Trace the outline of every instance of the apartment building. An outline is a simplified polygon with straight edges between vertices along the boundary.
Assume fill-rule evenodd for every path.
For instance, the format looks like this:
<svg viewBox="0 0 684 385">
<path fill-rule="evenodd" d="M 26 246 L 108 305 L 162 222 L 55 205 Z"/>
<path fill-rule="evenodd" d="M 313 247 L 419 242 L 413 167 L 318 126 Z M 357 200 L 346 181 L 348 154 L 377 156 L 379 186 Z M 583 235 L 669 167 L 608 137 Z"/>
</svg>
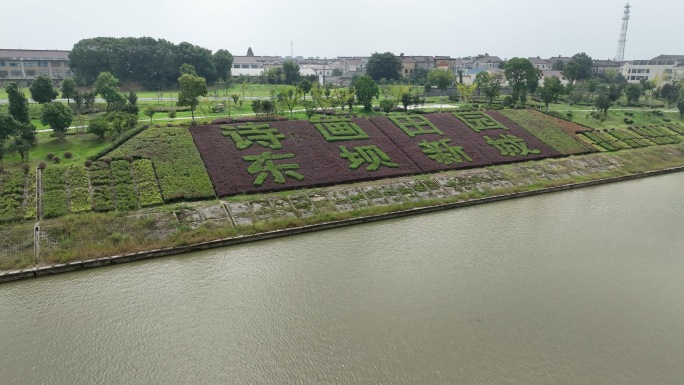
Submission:
<svg viewBox="0 0 684 385">
<path fill-rule="evenodd" d="M 53 50 L 24 50 L 0 49 L 0 82 L 15 81 L 21 86 L 28 86 L 32 80 L 41 75 L 50 77 L 56 85 L 63 79 L 74 75 L 69 65 L 69 60 L 68 56 L 71 51 Z"/>
</svg>

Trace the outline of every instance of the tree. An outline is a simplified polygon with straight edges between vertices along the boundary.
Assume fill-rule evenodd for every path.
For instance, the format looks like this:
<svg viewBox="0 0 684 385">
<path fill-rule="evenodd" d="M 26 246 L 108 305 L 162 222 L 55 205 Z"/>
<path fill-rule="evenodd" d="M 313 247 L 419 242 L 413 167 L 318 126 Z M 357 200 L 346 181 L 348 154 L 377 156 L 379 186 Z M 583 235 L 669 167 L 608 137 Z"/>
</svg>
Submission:
<svg viewBox="0 0 684 385">
<path fill-rule="evenodd" d="M 90 120 L 88 124 L 87 132 L 96 135 L 99 139 L 103 139 L 106 132 L 110 129 L 110 125 L 108 121 L 104 117 L 100 117 L 95 119 Z"/>
<path fill-rule="evenodd" d="M 316 84 L 312 87 L 311 94 L 314 101 L 322 110 L 325 115 L 327 110 L 330 105 L 329 99 L 325 95 L 325 89 L 318 84 Z"/>
<path fill-rule="evenodd" d="M 286 105 L 290 112 L 292 118 L 293 114 L 293 108 L 298 104 L 301 97 L 301 91 L 298 87 L 290 86 L 282 86 L 279 91 L 279 99 Z"/>
<path fill-rule="evenodd" d="M 50 102 L 57 98 L 58 94 L 53 85 L 51 79 L 45 76 L 41 75 L 33 80 L 29 86 L 29 90 L 31 94 L 31 98 L 37 103 L 42 104 Z"/>
<path fill-rule="evenodd" d="M 156 112 L 154 108 L 152 107 L 147 107 L 144 112 L 144 114 L 150 118 L 150 124 L 152 124 L 152 119 Z"/>
<path fill-rule="evenodd" d="M 666 100 L 669 106 L 676 105 L 680 97 L 680 91 L 679 84 L 667 83 L 661 87 L 660 93 L 660 97 Z"/>
<path fill-rule="evenodd" d="M 677 107 L 679 111 L 681 119 L 682 118 L 684 118 L 684 97 L 680 96 L 679 103 L 678 101 Z"/>
<path fill-rule="evenodd" d="M 428 74 L 428 84 L 436 86 L 440 91 L 440 108 L 442 104 L 442 96 L 444 92 L 454 81 L 454 75 L 449 71 L 442 69 L 432 69 Z"/>
<path fill-rule="evenodd" d="M 4 156 L 5 148 L 5 142 L 10 136 L 14 136 L 19 130 L 21 126 L 21 123 L 17 121 L 10 115 L 2 113 L 0 116 L 0 164 L 2 161 Z"/>
<path fill-rule="evenodd" d="M 515 105 L 519 100 L 524 107 L 526 101 L 528 92 L 533 92 L 537 87 L 540 76 L 540 72 L 528 59 L 515 57 L 509 60 L 506 66 L 504 74 L 512 90 L 512 101 Z"/>
<path fill-rule="evenodd" d="M 30 121 L 28 101 L 24 94 L 19 90 L 16 82 L 10 82 L 5 88 L 8 95 L 9 107 L 9 112 L 12 117 L 18 122 L 28 124 Z"/>
<path fill-rule="evenodd" d="M 67 100 L 67 105 L 69 105 L 69 101 L 74 98 L 77 93 L 78 92 L 76 83 L 74 79 L 72 78 L 66 78 L 62 83 L 61 88 L 62 98 L 66 98 Z"/>
<path fill-rule="evenodd" d="M 366 64 L 366 74 L 371 77 L 375 81 L 379 81 L 380 79 L 393 80 L 399 80 L 401 77 L 401 71 L 403 64 L 401 60 L 391 52 L 379 53 L 376 52 L 371 55 Z"/>
<path fill-rule="evenodd" d="M 547 112 L 548 110 L 549 103 L 557 101 L 558 96 L 562 93 L 562 84 L 559 78 L 555 76 L 551 76 L 553 77 L 546 78 L 543 85 L 540 90 L 540 97 L 545 104 Z"/>
<path fill-rule="evenodd" d="M 105 71 L 99 74 L 94 84 L 94 91 L 104 99 L 107 104 L 107 108 L 106 113 L 110 112 L 112 105 L 122 103 L 122 98 L 118 89 L 119 80 L 110 73 Z"/>
<path fill-rule="evenodd" d="M 348 88 L 345 103 L 349 108 L 350 113 L 353 112 L 353 106 L 355 103 L 356 96 L 354 95 L 356 94 L 355 87 L 352 86 Z"/>
<path fill-rule="evenodd" d="M 553 63 L 552 68 L 552 70 L 557 71 L 563 71 L 566 65 L 562 60 L 557 60 Z"/>
<path fill-rule="evenodd" d="M 384 99 L 380 100 L 379 105 L 382 111 L 383 111 L 387 114 L 393 110 L 396 106 L 396 104 L 394 100 L 390 99 Z"/>
<path fill-rule="evenodd" d="M 255 56 L 254 55 L 254 54 L 251 47 L 248 47 L 248 50 L 246 56 L 251 57 Z"/>
<path fill-rule="evenodd" d="M 58 140 L 63 140 L 70 125 L 73 119 L 73 115 L 71 109 L 59 102 L 52 102 L 44 104 L 41 118 L 41 123 L 50 126 Z"/>
<path fill-rule="evenodd" d="M 563 68 L 562 73 L 563 78 L 567 80 L 570 84 L 574 84 L 574 81 L 578 78 L 579 74 L 579 65 L 574 62 L 570 62 Z"/>
<path fill-rule="evenodd" d="M 308 79 L 304 79 L 298 84 L 298 88 L 301 89 L 303 95 L 303 99 L 306 100 L 306 94 L 310 92 L 312 88 L 312 84 L 311 83 Z"/>
<path fill-rule="evenodd" d="M 595 107 L 606 116 L 608 111 L 608 110 L 612 104 L 612 103 L 609 98 L 605 95 L 601 94 L 596 98 L 595 103 Z"/>
<path fill-rule="evenodd" d="M 583 52 L 574 55 L 568 65 L 573 62 L 577 69 L 576 77 L 573 79 L 580 80 L 584 80 L 588 79 L 592 77 L 593 59 L 585 53 Z"/>
<path fill-rule="evenodd" d="M 179 68 L 179 70 L 181 75 L 185 74 L 189 74 L 194 76 L 198 76 L 195 67 L 192 65 L 187 63 L 183 63 Z"/>
<path fill-rule="evenodd" d="M 502 74 L 498 72 L 492 75 L 485 71 L 482 71 L 476 75 L 476 82 L 480 90 L 489 100 L 489 104 L 491 105 L 494 98 L 497 98 L 500 94 L 504 78 Z"/>
<path fill-rule="evenodd" d="M 628 85 L 625 88 L 624 92 L 626 96 L 628 104 L 638 102 L 638 101 L 641 96 L 643 91 L 641 85 L 636 83 L 632 83 Z"/>
<path fill-rule="evenodd" d="M 36 133 L 35 126 L 30 124 L 24 123 L 20 125 L 18 134 L 15 134 L 13 143 L 12 143 L 11 147 L 18 152 L 19 152 L 22 162 L 27 163 L 29 159 L 29 152 L 30 148 L 36 144 Z"/>
<path fill-rule="evenodd" d="M 189 74 L 184 74 L 178 79 L 181 90 L 179 94 L 177 104 L 180 106 L 188 106 L 191 108 L 192 122 L 195 123 L 194 116 L 194 112 L 199 102 L 199 96 L 206 96 L 208 92 L 207 86 L 205 78 L 196 76 Z"/>
<path fill-rule="evenodd" d="M 412 101 L 413 101 L 413 97 L 410 92 L 408 92 L 401 95 L 401 103 L 403 107 L 405 112 L 408 113 L 408 106 L 411 105 Z"/>
<path fill-rule="evenodd" d="M 292 61 L 285 61 L 282 65 L 282 69 L 284 77 L 284 83 L 288 85 L 294 85 L 298 83 L 300 79 L 300 66 L 296 63 Z"/>
<path fill-rule="evenodd" d="M 224 81 L 228 81 L 231 77 L 231 72 L 232 64 L 234 59 L 232 54 L 228 50 L 220 49 L 214 53 L 212 57 L 215 68 L 219 79 Z"/>
<path fill-rule="evenodd" d="M 473 94 L 477 87 L 477 83 L 473 84 L 469 86 L 462 83 L 458 83 L 456 86 L 459 93 L 461 97 L 465 102 L 467 104 L 471 99 Z"/>
<path fill-rule="evenodd" d="M 370 76 L 365 75 L 357 78 L 355 84 L 354 82 L 354 87 L 358 101 L 363 104 L 365 111 L 370 111 L 372 108 L 372 99 L 379 96 L 379 87 L 373 80 Z"/>
</svg>

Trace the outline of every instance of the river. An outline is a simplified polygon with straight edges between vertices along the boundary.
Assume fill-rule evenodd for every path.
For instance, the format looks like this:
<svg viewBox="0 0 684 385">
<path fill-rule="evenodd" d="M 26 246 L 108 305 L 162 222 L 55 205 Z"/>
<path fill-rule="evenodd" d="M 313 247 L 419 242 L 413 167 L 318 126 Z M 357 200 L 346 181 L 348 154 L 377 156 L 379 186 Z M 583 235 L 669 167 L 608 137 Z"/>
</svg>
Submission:
<svg viewBox="0 0 684 385">
<path fill-rule="evenodd" d="M 530 384 L 682 384 L 684 377 L 684 172 L 667 175 L 320 232 L 0 285 L 0 384 Z"/>
</svg>

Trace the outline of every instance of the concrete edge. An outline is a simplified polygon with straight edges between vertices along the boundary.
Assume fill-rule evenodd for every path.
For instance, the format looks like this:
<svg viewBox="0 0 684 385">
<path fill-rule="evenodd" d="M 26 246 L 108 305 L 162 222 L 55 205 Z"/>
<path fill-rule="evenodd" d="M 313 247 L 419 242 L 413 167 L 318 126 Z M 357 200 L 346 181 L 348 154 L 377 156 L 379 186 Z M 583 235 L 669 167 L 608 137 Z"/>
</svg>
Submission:
<svg viewBox="0 0 684 385">
<path fill-rule="evenodd" d="M 490 197 L 427 206 L 370 216 L 366 216 L 309 225 L 248 235 L 238 236 L 182 246 L 145 251 L 121 255 L 84 260 L 13 271 L 0 272 L 0 283 L 51 275 L 116 264 L 125 263 L 207 249 L 230 246 L 251 242 L 341 227 L 409 216 L 506 200 L 526 197 L 611 183 L 631 180 L 677 172 L 684 171 L 684 166 L 615 177 L 557 186 L 522 192 L 497 195 Z"/>
</svg>

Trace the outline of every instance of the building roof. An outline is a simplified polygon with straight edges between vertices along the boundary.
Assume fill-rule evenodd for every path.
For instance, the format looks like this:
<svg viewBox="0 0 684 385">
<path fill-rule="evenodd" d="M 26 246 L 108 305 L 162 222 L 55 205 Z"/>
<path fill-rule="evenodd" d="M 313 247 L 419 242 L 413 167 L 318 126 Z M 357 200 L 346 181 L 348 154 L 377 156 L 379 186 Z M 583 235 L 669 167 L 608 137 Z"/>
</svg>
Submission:
<svg viewBox="0 0 684 385">
<path fill-rule="evenodd" d="M 0 49 L 0 58 L 11 60 L 69 60 L 68 56 L 71 51 L 61 50 L 24 50 Z"/>
<path fill-rule="evenodd" d="M 666 55 L 662 54 L 652 59 L 654 60 L 667 59 L 680 61 L 684 61 L 684 55 Z"/>
<path fill-rule="evenodd" d="M 544 59 L 539 58 L 541 57 L 530 57 L 528 60 L 534 64 L 544 64 L 551 65 L 552 63 L 551 61 Z"/>
<path fill-rule="evenodd" d="M 630 63 L 633 65 L 671 65 L 673 66 L 677 64 L 677 60 L 673 59 L 654 59 L 652 60 L 635 60 Z"/>
</svg>

